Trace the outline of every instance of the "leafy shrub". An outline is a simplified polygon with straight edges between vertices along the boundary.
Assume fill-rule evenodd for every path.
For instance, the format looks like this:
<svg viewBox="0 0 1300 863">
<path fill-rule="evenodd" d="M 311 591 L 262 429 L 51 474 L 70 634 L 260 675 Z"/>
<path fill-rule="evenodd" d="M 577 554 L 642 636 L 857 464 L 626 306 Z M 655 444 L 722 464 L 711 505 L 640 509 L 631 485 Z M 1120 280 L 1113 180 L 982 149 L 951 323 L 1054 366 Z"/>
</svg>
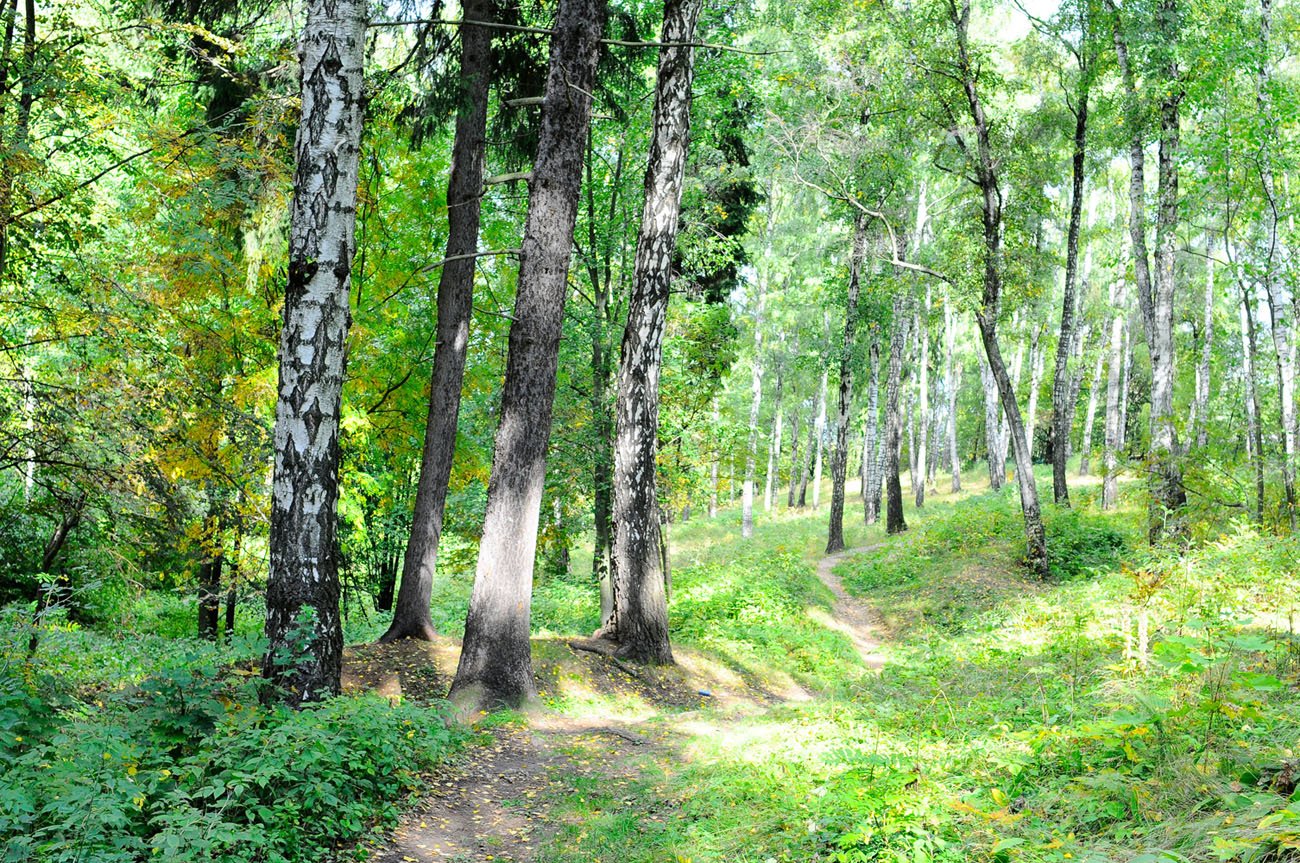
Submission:
<svg viewBox="0 0 1300 863">
<path fill-rule="evenodd" d="M 1127 537 L 1111 521 L 1095 515 L 1082 513 L 1076 510 L 1053 510 L 1049 514 L 1045 524 L 1049 560 L 1052 572 L 1058 578 L 1071 579 L 1116 567 L 1128 544 Z"/>
<path fill-rule="evenodd" d="M 193 663 L 172 663 L 139 686 L 104 695 L 98 702 L 73 702 L 60 711 L 22 675 L 0 674 L 0 713 L 6 733 L 0 734 L 0 839 L 7 849 L 5 860 L 126 862 L 154 858 L 172 861 L 299 861 L 327 859 L 377 825 L 395 822 L 399 794 L 414 787 L 419 772 L 431 765 L 459 741 L 440 710 L 392 703 L 376 696 L 338 698 L 297 711 L 258 704 L 259 681 L 250 673 L 225 673 L 195 654 Z"/>
</svg>

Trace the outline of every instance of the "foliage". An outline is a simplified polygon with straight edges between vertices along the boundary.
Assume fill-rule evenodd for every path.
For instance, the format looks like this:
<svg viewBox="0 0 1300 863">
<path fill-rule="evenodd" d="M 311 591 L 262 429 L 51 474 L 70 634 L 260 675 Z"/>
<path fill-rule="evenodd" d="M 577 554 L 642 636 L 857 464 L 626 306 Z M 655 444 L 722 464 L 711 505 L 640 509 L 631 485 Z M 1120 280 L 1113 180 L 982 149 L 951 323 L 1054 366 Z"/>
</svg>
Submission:
<svg viewBox="0 0 1300 863">
<path fill-rule="evenodd" d="M 332 859 L 372 831 L 395 822 L 401 795 L 417 787 L 419 772 L 430 767 L 464 739 L 448 725 L 443 709 L 391 703 L 374 695 L 338 698 L 297 711 L 259 705 L 260 678 L 246 668 L 260 647 L 251 641 L 222 656 L 202 647 L 197 652 L 173 649 L 165 663 L 138 683 L 107 690 L 83 692 L 11 656 L 0 675 L 0 832 L 8 860 L 64 861 L 145 859 L 282 861 Z"/>
</svg>

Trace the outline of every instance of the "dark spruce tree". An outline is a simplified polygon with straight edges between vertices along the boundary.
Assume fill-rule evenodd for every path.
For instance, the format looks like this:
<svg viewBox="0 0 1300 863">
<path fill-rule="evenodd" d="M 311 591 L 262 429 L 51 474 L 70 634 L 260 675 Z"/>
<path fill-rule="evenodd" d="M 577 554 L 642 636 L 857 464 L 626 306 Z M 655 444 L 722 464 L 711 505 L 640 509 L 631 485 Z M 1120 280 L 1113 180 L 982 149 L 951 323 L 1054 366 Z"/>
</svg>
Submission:
<svg viewBox="0 0 1300 863">
<path fill-rule="evenodd" d="M 403 638 L 431 639 L 435 633 L 430 614 L 430 602 L 454 451 L 469 335 L 480 221 L 493 36 L 490 27 L 465 24 L 460 27 L 460 99 L 457 111 L 448 190 L 448 237 L 437 297 L 437 332 L 424 441 L 412 523 L 392 623 L 379 641 L 388 642 Z M 496 0 L 464 0 L 463 16 L 466 21 L 493 22 L 497 13 Z"/>
<path fill-rule="evenodd" d="M 576 214 L 605 8 L 602 0 L 561 0 L 553 31 L 537 155 L 531 180 L 513 320 L 509 332 L 507 361 L 483 533 L 460 659 L 450 696 L 465 708 L 490 705 L 518 705 L 535 697 L 529 642 L 531 587 L 555 389 L 558 356 Z"/>
</svg>

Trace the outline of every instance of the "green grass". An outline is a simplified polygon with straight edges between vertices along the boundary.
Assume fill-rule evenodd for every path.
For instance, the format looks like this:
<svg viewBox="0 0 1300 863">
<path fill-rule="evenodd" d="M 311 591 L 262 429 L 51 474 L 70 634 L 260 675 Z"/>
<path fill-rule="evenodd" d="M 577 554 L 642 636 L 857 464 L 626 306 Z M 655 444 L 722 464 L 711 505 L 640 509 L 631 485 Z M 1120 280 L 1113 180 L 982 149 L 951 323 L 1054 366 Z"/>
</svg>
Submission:
<svg viewBox="0 0 1300 863">
<path fill-rule="evenodd" d="M 1220 539 L 1197 548 L 1153 553 L 1138 544 L 1142 514 L 1135 490 L 1116 513 L 1101 514 L 1087 489 L 1079 489 L 1073 512 L 1047 511 L 1049 541 L 1058 552 L 1052 581 L 1029 580 L 1018 566 L 1023 542 L 1014 491 L 940 500 L 908 516 L 913 529 L 897 538 L 855 525 L 850 545 L 882 544 L 840 566 L 846 586 L 881 611 L 889 625 L 889 662 L 880 675 L 865 673 L 846 644 L 797 609 L 827 602 L 811 568 L 824 541 L 824 514 L 768 518 L 750 543 L 739 540 L 732 514 L 674 531 L 680 582 L 674 612 L 677 638 L 739 661 L 801 673 L 819 697 L 746 716 L 696 723 L 651 757 L 640 786 L 618 799 L 593 796 L 563 812 L 567 825 L 543 858 L 548 861 L 966 861 L 1285 861 L 1300 855 L 1300 803 L 1258 782 L 1300 749 L 1300 701 L 1295 693 L 1300 652 L 1285 630 L 1297 601 L 1297 540 L 1260 535 L 1241 525 L 1224 525 Z M 1146 656 L 1137 656 L 1136 625 L 1145 615 L 1151 641 Z"/>
</svg>

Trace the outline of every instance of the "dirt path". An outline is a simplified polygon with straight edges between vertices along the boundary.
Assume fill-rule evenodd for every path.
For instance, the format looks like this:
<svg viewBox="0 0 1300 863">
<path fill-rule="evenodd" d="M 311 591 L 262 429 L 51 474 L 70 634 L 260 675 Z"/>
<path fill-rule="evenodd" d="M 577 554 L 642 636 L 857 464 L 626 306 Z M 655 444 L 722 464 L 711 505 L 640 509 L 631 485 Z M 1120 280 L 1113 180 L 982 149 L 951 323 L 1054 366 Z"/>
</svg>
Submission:
<svg viewBox="0 0 1300 863">
<path fill-rule="evenodd" d="M 648 741 L 635 734 L 613 726 L 584 725 L 546 716 L 527 725 L 494 729 L 494 744 L 471 749 L 463 759 L 437 775 L 425 799 L 393 835 L 388 847 L 374 858 L 382 863 L 500 861 L 504 863 L 530 863 L 543 843 L 564 825 L 551 814 L 568 796 L 583 793 L 583 779 L 597 780 L 605 792 L 618 793 L 636 774 L 630 755 Z"/>
<path fill-rule="evenodd" d="M 834 568 L 847 558 L 878 548 L 879 544 L 845 550 L 822 558 L 817 565 L 817 576 L 831 591 L 836 599 L 829 614 L 820 609 L 810 609 L 809 614 L 816 620 L 831 629 L 840 632 L 850 639 L 866 667 L 878 670 L 886 663 L 880 651 L 881 643 L 879 639 L 881 628 L 878 615 L 869 604 L 847 594 L 839 577 L 834 572 Z"/>
<path fill-rule="evenodd" d="M 580 720 L 551 712 L 530 716 L 527 723 L 493 728 L 491 745 L 471 747 L 433 777 L 422 799 L 373 859 L 385 863 L 533 863 L 541 846 L 564 826 L 558 815 L 571 796 L 588 793 L 593 782 L 615 797 L 641 775 L 642 758 L 672 747 L 664 735 L 692 735 L 692 720 L 721 728 L 741 700 L 762 713 L 773 702 L 811 698 L 795 685 L 783 697 L 755 691 L 742 680 L 731 681 L 738 691 L 727 698 L 728 681 L 704 678 L 685 653 L 683 676 L 656 677 L 587 652 L 562 650 L 563 659 L 537 663 L 539 687 L 553 691 L 564 678 L 581 678 L 600 692 L 634 695 L 661 717 L 664 708 L 686 709 L 670 722 L 642 724 L 632 716 L 611 717 L 598 708 Z M 442 669 L 454 668 L 458 646 L 448 638 L 435 642 L 349 648 L 346 654 L 345 688 L 371 690 L 424 702 L 438 698 L 449 683 Z M 867 668 L 882 668 L 879 617 L 867 603 L 848 595 L 833 568 L 844 559 L 877 546 L 867 546 L 824 557 L 817 566 L 817 576 L 836 597 L 831 609 L 809 608 L 809 616 L 848 637 Z M 705 700 L 723 711 L 701 713 Z M 654 738 L 644 732 L 648 726 L 656 729 Z"/>
</svg>

